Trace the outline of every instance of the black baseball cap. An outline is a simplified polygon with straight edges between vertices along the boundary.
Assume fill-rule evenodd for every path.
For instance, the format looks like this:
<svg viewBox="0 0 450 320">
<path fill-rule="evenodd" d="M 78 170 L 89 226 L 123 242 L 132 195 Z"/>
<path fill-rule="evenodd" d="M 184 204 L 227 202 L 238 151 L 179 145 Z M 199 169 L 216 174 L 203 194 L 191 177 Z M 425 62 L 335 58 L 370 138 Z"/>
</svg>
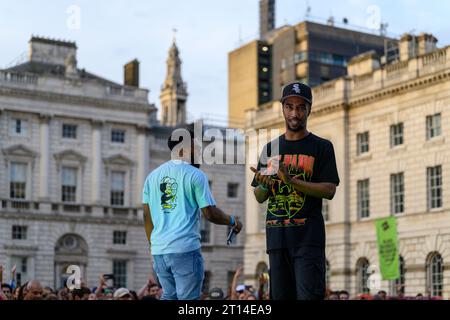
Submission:
<svg viewBox="0 0 450 320">
<path fill-rule="evenodd" d="M 209 300 L 223 300 L 224 298 L 224 294 L 222 289 L 218 288 L 214 288 L 210 290 L 209 295 Z"/>
<path fill-rule="evenodd" d="M 287 85 L 283 88 L 282 93 L 281 103 L 284 103 L 285 99 L 289 97 L 299 97 L 310 103 L 312 106 L 312 95 L 311 88 L 307 85 L 303 83 L 299 82 L 294 82 Z"/>
</svg>

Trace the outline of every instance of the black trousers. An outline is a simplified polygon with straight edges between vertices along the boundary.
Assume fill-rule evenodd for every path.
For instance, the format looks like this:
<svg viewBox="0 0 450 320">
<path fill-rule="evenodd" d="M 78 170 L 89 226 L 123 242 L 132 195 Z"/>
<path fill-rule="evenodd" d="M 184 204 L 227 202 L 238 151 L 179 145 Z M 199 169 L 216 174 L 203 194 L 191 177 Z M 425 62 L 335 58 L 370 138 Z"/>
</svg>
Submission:
<svg viewBox="0 0 450 320">
<path fill-rule="evenodd" d="M 323 300 L 325 296 L 325 274 L 326 270 L 325 249 L 318 247 L 306 246 L 304 247 L 276 249 L 269 251 L 270 296 L 271 300 Z"/>
</svg>

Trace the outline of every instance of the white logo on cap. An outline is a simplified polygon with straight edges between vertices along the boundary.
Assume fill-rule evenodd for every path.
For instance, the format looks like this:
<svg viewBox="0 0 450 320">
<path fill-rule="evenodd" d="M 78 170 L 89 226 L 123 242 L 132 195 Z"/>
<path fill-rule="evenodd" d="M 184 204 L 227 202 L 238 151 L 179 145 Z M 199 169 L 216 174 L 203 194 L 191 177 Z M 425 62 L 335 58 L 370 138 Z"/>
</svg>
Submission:
<svg viewBox="0 0 450 320">
<path fill-rule="evenodd" d="M 302 93 L 301 92 L 299 84 L 294 84 L 292 90 L 293 91 L 298 94 Z"/>
</svg>

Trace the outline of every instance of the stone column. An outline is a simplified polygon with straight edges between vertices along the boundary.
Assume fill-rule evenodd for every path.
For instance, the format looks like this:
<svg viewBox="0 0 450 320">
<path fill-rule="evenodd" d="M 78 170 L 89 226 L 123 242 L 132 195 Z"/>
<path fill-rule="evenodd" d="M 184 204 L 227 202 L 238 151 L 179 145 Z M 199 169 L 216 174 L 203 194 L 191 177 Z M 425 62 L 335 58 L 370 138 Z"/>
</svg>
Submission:
<svg viewBox="0 0 450 320">
<path fill-rule="evenodd" d="M 102 169 L 101 146 L 101 132 L 103 125 L 103 123 L 99 121 L 92 121 L 92 193 L 91 191 L 92 196 L 91 200 L 94 205 L 101 204 L 101 185 Z"/>
<path fill-rule="evenodd" d="M 137 154 L 138 158 L 137 161 L 137 175 L 136 196 L 135 200 L 138 207 L 140 207 L 142 203 L 142 192 L 144 183 L 147 176 L 149 172 L 149 146 L 147 132 L 147 127 L 138 127 L 137 148 Z"/>
<path fill-rule="evenodd" d="M 40 201 L 49 201 L 49 179 L 50 169 L 49 171 L 50 164 L 49 160 L 50 160 L 50 140 L 49 124 L 51 116 L 47 114 L 41 114 L 40 117 L 40 165 L 39 188 L 39 197 Z"/>
</svg>

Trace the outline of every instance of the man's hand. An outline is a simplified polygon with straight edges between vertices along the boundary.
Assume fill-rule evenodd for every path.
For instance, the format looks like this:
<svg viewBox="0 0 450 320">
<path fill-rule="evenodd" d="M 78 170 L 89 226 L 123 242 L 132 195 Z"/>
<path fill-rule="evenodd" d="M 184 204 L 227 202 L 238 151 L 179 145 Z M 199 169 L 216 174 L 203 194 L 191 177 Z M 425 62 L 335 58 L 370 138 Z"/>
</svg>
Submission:
<svg viewBox="0 0 450 320">
<path fill-rule="evenodd" d="M 255 173 L 255 179 L 258 184 L 263 185 L 267 187 L 271 186 L 273 182 L 272 178 L 268 175 L 264 175 L 254 167 L 250 167 L 250 170 Z"/>
<path fill-rule="evenodd" d="M 157 283 L 154 277 L 152 276 L 154 275 L 150 275 L 148 278 L 147 285 L 150 286 L 154 284 L 158 284 Z"/>
<path fill-rule="evenodd" d="M 285 184 L 290 184 L 292 181 L 291 177 L 286 166 L 282 163 L 281 163 L 278 170 L 277 175 Z"/>
<path fill-rule="evenodd" d="M 233 228 L 236 234 L 239 234 L 242 228 L 242 224 L 239 220 L 239 217 L 235 216 L 235 224 Z"/>
</svg>

